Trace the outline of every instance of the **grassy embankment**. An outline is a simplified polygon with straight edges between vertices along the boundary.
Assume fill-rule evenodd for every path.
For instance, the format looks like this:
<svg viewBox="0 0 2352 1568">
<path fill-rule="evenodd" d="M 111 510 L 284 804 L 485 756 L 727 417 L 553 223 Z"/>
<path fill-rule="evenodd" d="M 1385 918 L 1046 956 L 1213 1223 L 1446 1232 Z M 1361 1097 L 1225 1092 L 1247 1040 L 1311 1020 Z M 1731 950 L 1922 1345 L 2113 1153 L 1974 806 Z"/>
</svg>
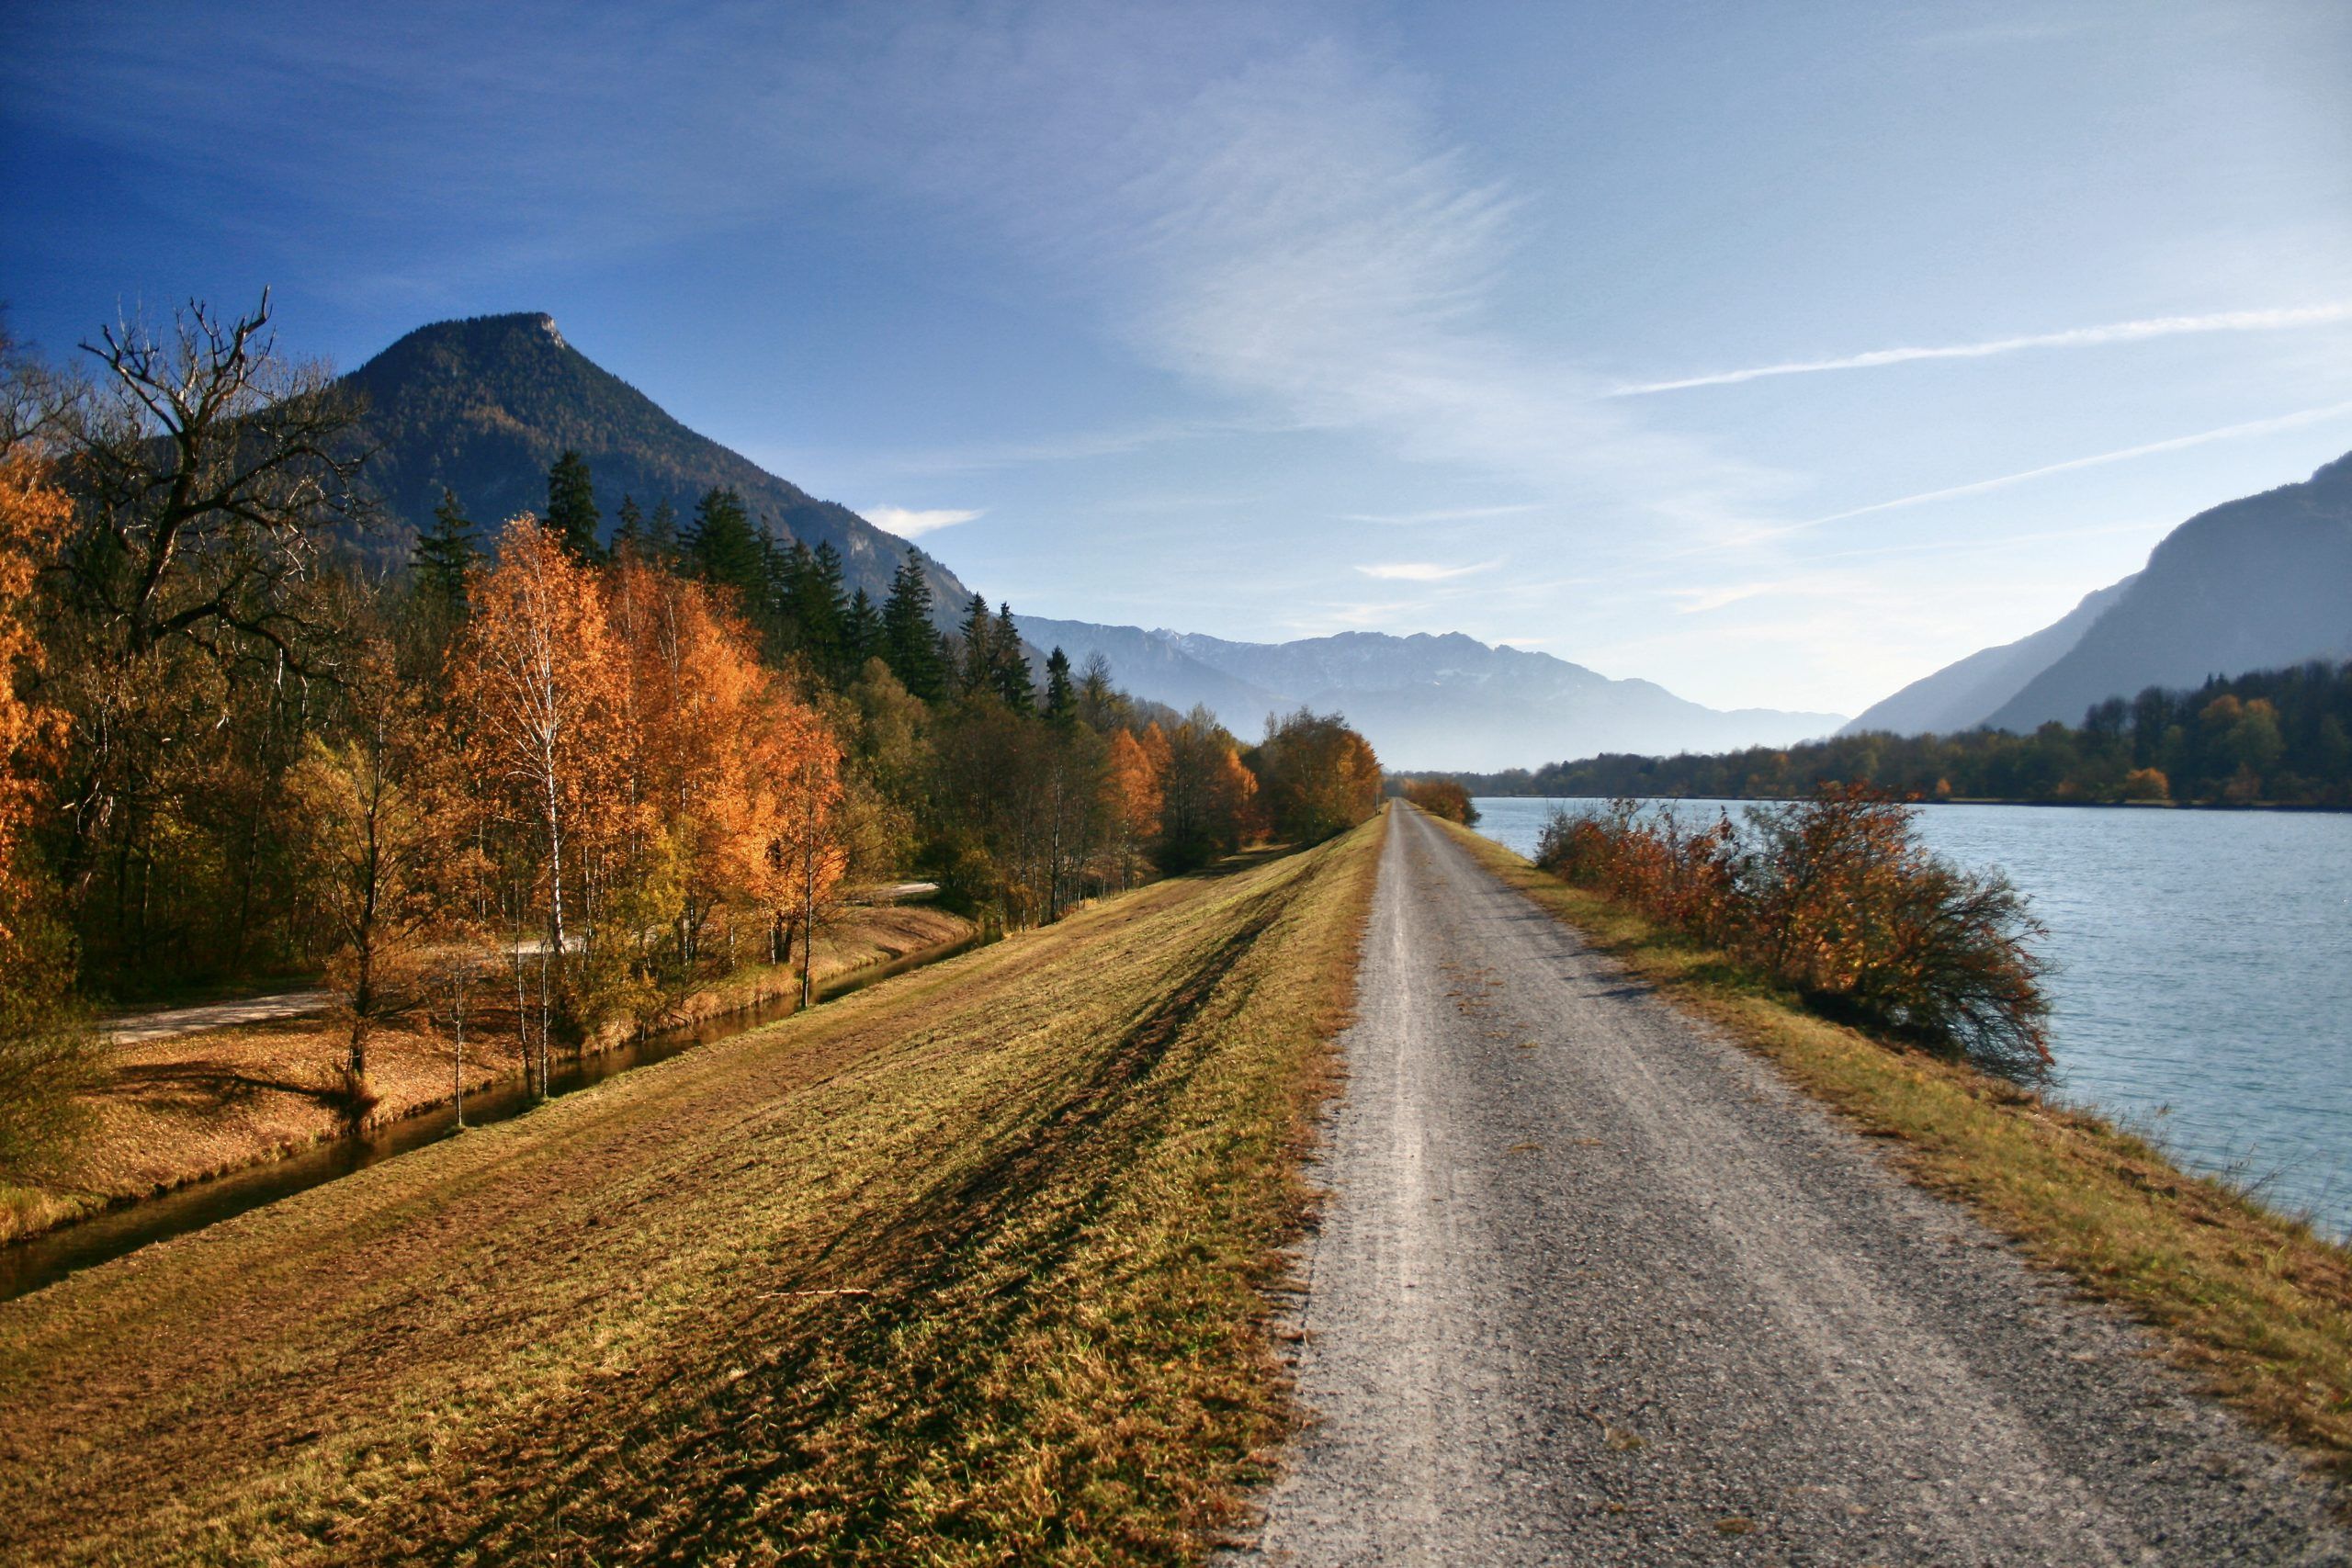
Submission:
<svg viewBox="0 0 2352 1568">
<path fill-rule="evenodd" d="M 96 1089 L 85 1098 L 91 1120 L 64 1169 L 40 1189 L 0 1184 L 0 1243 L 30 1235 L 109 1206 L 276 1158 L 347 1133 L 336 1071 L 347 1048 L 346 1028 L 324 1017 L 309 1017 L 196 1032 L 108 1048 Z M 972 923 L 942 910 L 918 906 L 854 908 L 819 938 L 812 973 L 819 981 L 971 936 Z M 447 1037 L 417 1021 L 379 1031 L 370 1043 L 370 1082 L 379 1100 L 368 1120 L 379 1123 L 447 1105 L 452 1097 L 452 1062 Z M 503 971 L 486 975 L 468 1030 L 466 1078 L 469 1093 L 520 1074 L 512 992 Z M 748 965 L 688 998 L 678 1021 L 695 1022 L 797 992 L 797 973 L 783 966 Z M 619 1030 L 597 1048 L 618 1043 Z"/>
<path fill-rule="evenodd" d="M 1564 884 L 1503 846 L 1453 824 L 1443 824 L 1490 869 L 1676 1001 L 1715 1024 L 1871 1134 L 1897 1140 L 1896 1163 L 1920 1183 L 1961 1199 L 2032 1258 L 2163 1330 L 2176 1359 L 2203 1376 L 2228 1402 L 2341 1473 L 2352 1473 L 2352 1254 L 2218 1180 L 2186 1174 L 2138 1136 L 1967 1067 L 1876 1043 L 1853 1030 L 1824 1021 L 1713 953 L 1668 932 L 1596 894 Z"/>
<path fill-rule="evenodd" d="M 1263 1299 L 1307 1199 L 1298 1167 L 1352 990 L 1353 957 L 1376 868 L 1377 822 L 1318 850 L 1169 883 L 669 1061 L 0 1305 L 0 1559 L 45 1562 L 801 1561 L 949 1563 L 1167 1562 L 1198 1556 L 1261 1480 L 1292 1416 Z"/>
</svg>

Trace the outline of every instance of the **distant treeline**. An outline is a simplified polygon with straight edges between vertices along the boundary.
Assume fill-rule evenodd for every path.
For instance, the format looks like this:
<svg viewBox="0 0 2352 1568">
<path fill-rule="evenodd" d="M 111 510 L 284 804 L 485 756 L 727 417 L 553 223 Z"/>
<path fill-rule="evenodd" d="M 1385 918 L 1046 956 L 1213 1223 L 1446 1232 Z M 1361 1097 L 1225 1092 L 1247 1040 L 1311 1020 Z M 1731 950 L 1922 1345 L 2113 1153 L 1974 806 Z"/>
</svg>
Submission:
<svg viewBox="0 0 2352 1568">
<path fill-rule="evenodd" d="M 1879 731 L 1775 749 L 1663 758 L 1620 754 L 1496 773 L 1454 774 L 1473 795 L 1600 797 L 1805 798 L 1834 784 L 1863 784 L 1927 800 L 1962 799 L 2044 802 L 2352 806 L 2352 663 L 2316 661 L 2290 669 L 2210 680 L 2194 692 L 2149 687 L 2133 699 L 2111 698 L 2092 707 L 2077 728 L 2052 721 L 2024 736 L 1993 729 L 1909 738 Z"/>
</svg>

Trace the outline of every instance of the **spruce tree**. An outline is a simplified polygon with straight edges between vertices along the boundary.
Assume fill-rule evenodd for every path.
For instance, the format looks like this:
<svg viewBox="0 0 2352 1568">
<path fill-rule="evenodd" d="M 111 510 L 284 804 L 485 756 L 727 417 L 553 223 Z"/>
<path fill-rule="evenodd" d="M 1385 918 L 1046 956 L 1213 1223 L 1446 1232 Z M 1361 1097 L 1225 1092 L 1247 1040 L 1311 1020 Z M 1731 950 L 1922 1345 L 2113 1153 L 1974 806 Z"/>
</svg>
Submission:
<svg viewBox="0 0 2352 1568">
<path fill-rule="evenodd" d="M 739 597 L 738 609 L 749 619 L 759 620 L 766 604 L 767 543 L 755 529 L 740 495 L 732 490 L 714 488 L 705 493 L 696 505 L 695 519 L 684 541 L 684 555 L 696 574 L 710 583 L 733 589 Z"/>
<path fill-rule="evenodd" d="M 994 691 L 998 683 L 996 675 L 995 626 L 984 597 L 975 592 L 961 629 L 961 664 L 958 673 L 958 690 L 967 697 Z"/>
<path fill-rule="evenodd" d="M 932 595 L 918 554 L 910 549 L 895 572 L 892 586 L 882 610 L 884 656 L 907 690 L 929 703 L 944 698 L 946 671 L 938 638 L 931 626 Z"/>
<path fill-rule="evenodd" d="M 579 452 L 567 447 L 548 471 L 547 525 L 568 553 L 583 563 L 599 564 L 605 557 L 598 539 L 601 519 L 594 499 L 590 469 Z"/>
<path fill-rule="evenodd" d="M 463 513 L 454 491 L 446 488 L 435 509 L 433 527 L 418 537 L 412 558 L 419 591 L 426 602 L 454 621 L 463 619 L 467 611 L 467 577 L 481 553 L 472 541 L 473 525 Z"/>
<path fill-rule="evenodd" d="M 613 556 L 617 558 L 629 554 L 642 559 L 645 555 L 644 527 L 642 515 L 631 495 L 625 493 L 616 513 L 617 522 L 611 544 Z"/>
<path fill-rule="evenodd" d="M 680 557 L 680 542 L 675 508 L 665 499 L 657 503 L 647 525 L 646 546 L 649 559 L 666 564 L 674 564 Z"/>
<path fill-rule="evenodd" d="M 802 570 L 794 610 L 800 622 L 804 642 L 820 669 L 838 682 L 854 671 L 856 663 L 847 657 L 845 632 L 846 608 L 843 596 L 843 568 L 839 551 L 829 542 L 820 542 Z"/>
<path fill-rule="evenodd" d="M 1071 679 L 1071 666 L 1068 656 L 1058 645 L 1051 649 L 1046 661 L 1047 671 L 1046 717 L 1057 727 L 1067 727 L 1075 720 L 1077 712 L 1077 694 Z"/>
<path fill-rule="evenodd" d="M 865 590 L 861 586 L 854 592 L 843 615 L 842 644 L 844 665 L 853 675 L 861 669 L 867 659 L 881 656 L 885 647 L 880 615 Z"/>
<path fill-rule="evenodd" d="M 1014 713 L 1025 715 L 1035 712 L 1034 673 L 1022 646 L 1021 637 L 1008 603 L 1001 603 L 997 621 L 990 637 L 990 668 L 996 693 Z"/>
</svg>

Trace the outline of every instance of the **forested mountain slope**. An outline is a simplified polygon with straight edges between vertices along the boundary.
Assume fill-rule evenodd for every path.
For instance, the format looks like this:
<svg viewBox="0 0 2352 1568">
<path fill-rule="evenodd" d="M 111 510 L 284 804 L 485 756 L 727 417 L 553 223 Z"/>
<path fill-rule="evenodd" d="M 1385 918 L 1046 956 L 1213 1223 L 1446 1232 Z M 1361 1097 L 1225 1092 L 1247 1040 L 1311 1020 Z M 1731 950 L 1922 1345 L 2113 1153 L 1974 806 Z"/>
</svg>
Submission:
<svg viewBox="0 0 2352 1568">
<path fill-rule="evenodd" d="M 2079 724 L 2090 705 L 2153 686 L 2190 687 L 2208 677 L 2291 666 L 2310 659 L 2352 657 L 2352 455 L 2323 467 L 2309 480 L 2217 506 L 2188 520 L 2160 542 L 2132 588 L 2086 631 L 2079 642 L 1988 716 L 1994 727 L 2023 732 L 2052 719 Z"/>
<path fill-rule="evenodd" d="M 1911 684 L 1866 710 L 1845 732 L 1953 733 L 1988 725 L 2022 733 L 2052 720 L 2078 725 L 2091 705 L 2153 687 L 2187 688 L 2209 679 L 2352 655 L 2352 455 L 2320 468 L 2310 479 L 2225 503 L 2189 518 L 2157 545 L 2143 570 L 2086 596 L 2067 616 L 2024 639 L 1973 654 Z"/>
<path fill-rule="evenodd" d="M 648 514 L 667 502 L 684 526 L 706 490 L 731 487 L 778 539 L 832 544 L 842 558 L 845 588 L 882 600 L 908 545 L 833 502 L 822 501 L 678 422 L 652 400 L 571 346 L 545 313 L 516 313 L 434 323 L 412 332 L 344 378 L 368 400 L 367 433 L 379 446 L 368 472 L 401 538 L 427 525 L 445 487 L 454 491 L 469 517 L 492 525 L 518 512 L 546 509 L 548 471 L 562 450 L 578 450 L 591 468 L 608 534 L 625 495 Z M 960 612 L 972 593 L 944 564 L 922 556 L 942 618 Z"/>
</svg>

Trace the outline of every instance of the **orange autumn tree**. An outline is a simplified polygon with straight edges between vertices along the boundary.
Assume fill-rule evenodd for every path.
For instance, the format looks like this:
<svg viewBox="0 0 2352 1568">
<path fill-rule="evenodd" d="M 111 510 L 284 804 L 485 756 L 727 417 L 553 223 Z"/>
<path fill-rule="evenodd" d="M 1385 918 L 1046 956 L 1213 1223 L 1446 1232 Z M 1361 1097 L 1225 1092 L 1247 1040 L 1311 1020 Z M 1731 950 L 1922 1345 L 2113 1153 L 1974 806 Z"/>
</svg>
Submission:
<svg viewBox="0 0 2352 1568">
<path fill-rule="evenodd" d="M 71 946 L 52 908 L 54 887 L 25 840 L 50 787 L 49 775 L 63 744 L 64 716 L 22 697 L 19 678 L 39 672 L 44 663 L 32 616 L 40 572 L 63 536 L 72 510 L 37 445 L 28 439 L 0 454 L 0 1174 L 31 1178 L 53 1165 L 80 1115 L 75 1093 L 89 1069 L 93 1042 L 68 1000 L 73 976 Z"/>
<path fill-rule="evenodd" d="M 29 443 L 0 458 L 0 937 L 14 930 L 13 911 L 26 900 L 28 871 L 20 857 L 21 843 L 48 786 L 42 770 L 55 759 L 66 717 L 56 710 L 27 702 L 19 691 L 18 674 L 36 675 L 44 666 L 43 651 L 30 616 L 39 573 L 63 538 L 73 509 L 66 494 L 57 487 L 39 452 Z"/>
<path fill-rule="evenodd" d="M 747 832 L 750 736 L 775 694 L 775 678 L 759 662 L 753 635 L 703 583 L 684 581 L 626 551 L 605 575 L 608 616 L 621 650 L 622 694 L 628 718 L 627 789 L 641 808 L 639 863 L 662 866 L 659 896 L 645 903 L 669 927 L 673 987 L 691 982 L 707 924 L 728 893 L 733 838 Z"/>
<path fill-rule="evenodd" d="M 1380 764 L 1370 744 L 1338 715 L 1319 716 L 1304 708 L 1278 721 L 1270 716 L 1266 734 L 1254 757 L 1257 781 L 1263 793 L 1262 809 L 1273 831 L 1283 839 L 1303 843 L 1319 842 L 1365 819 L 1378 808 L 1382 777 Z"/>
<path fill-rule="evenodd" d="M 630 789 L 646 806 L 645 825 L 675 870 L 670 908 L 681 983 L 691 983 L 705 924 L 731 897 L 750 902 L 768 920 L 771 961 L 787 957 L 794 931 L 806 931 L 831 897 L 848 859 L 842 837 L 840 750 L 829 725 L 759 658 L 756 636 L 728 604 L 724 591 L 679 578 L 625 553 L 606 575 L 610 619 L 625 654 Z"/>
<path fill-rule="evenodd" d="M 1146 746 L 1129 730 L 1114 730 L 1110 742 L 1106 786 L 1110 821 L 1105 850 L 1114 879 L 1123 890 L 1138 872 L 1145 846 L 1159 833 L 1162 794 L 1159 773 Z M 1159 744 L 1165 752 L 1164 736 Z M 1155 725 L 1150 733 L 1159 734 Z"/>
<path fill-rule="evenodd" d="M 541 955 L 539 1075 L 542 1090 L 547 1081 L 548 1010 L 551 999 L 572 1005 L 563 987 L 573 939 L 568 928 L 567 891 L 580 886 L 582 870 L 597 851 L 629 830 L 628 803 L 618 786 L 627 732 L 621 658 L 593 570 L 571 560 L 552 533 L 526 513 L 509 521 L 493 567 L 477 570 L 468 589 L 472 618 L 450 655 L 450 699 L 468 739 L 480 782 L 504 816 L 532 831 L 539 859 L 537 880 L 546 914 L 546 943 Z"/>
<path fill-rule="evenodd" d="M 801 1005 L 810 1000 L 813 939 L 836 898 L 849 867 L 850 852 L 839 742 L 817 711 L 780 689 L 773 694 L 744 735 L 743 811 L 728 840 L 738 883 L 770 919 L 772 960 L 787 962 L 796 944 L 799 952 Z"/>
</svg>

